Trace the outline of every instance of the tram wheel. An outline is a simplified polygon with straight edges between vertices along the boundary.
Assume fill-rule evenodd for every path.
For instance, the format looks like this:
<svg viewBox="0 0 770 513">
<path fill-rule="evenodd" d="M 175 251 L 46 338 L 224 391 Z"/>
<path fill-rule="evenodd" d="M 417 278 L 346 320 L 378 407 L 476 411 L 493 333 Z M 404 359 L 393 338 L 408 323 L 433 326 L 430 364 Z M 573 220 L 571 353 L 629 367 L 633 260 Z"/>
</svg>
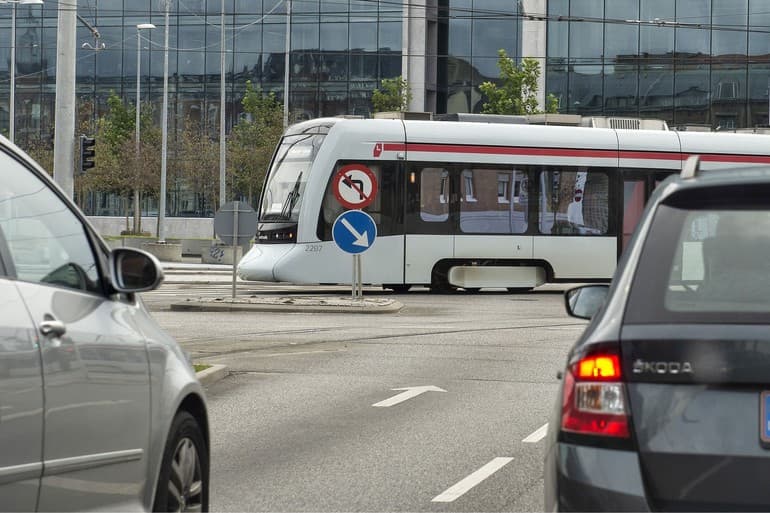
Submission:
<svg viewBox="0 0 770 513">
<path fill-rule="evenodd" d="M 449 283 L 447 273 L 447 269 L 438 266 L 433 270 L 430 288 L 431 293 L 444 294 L 450 294 L 456 292 L 457 288 Z"/>
<path fill-rule="evenodd" d="M 481 289 L 478 287 L 465 287 L 464 290 L 469 293 L 478 293 Z"/>
<path fill-rule="evenodd" d="M 518 294 L 528 292 L 532 290 L 532 288 L 530 287 L 508 287 L 507 290 L 510 293 L 514 294 Z"/>
<path fill-rule="evenodd" d="M 457 288 L 448 284 L 431 284 L 430 289 L 430 293 L 441 294 L 451 294 L 456 292 Z"/>
<path fill-rule="evenodd" d="M 401 294 L 405 293 L 409 291 L 411 287 L 411 285 L 407 284 L 394 284 L 392 285 L 383 285 L 383 288 L 391 290 L 395 293 Z"/>
</svg>

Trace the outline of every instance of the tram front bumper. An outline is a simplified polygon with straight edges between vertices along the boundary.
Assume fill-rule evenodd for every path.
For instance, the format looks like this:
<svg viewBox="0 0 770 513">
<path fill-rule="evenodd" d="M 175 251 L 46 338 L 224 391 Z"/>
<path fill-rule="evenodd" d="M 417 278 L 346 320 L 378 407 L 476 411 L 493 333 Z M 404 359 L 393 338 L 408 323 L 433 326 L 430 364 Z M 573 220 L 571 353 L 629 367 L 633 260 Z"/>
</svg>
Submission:
<svg viewBox="0 0 770 513">
<path fill-rule="evenodd" d="M 237 274 L 242 280 L 251 281 L 265 281 L 276 282 L 275 270 L 278 263 L 296 247 L 295 244 L 255 244 L 239 262 L 237 268 Z"/>
</svg>

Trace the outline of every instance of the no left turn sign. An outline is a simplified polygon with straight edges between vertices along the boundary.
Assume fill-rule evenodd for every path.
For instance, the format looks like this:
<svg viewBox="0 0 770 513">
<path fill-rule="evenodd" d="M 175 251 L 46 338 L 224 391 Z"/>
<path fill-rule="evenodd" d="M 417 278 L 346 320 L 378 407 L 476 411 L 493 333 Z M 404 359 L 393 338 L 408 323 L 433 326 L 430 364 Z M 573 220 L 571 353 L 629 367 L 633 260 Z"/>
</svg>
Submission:
<svg viewBox="0 0 770 513">
<path fill-rule="evenodd" d="M 362 209 L 370 205 L 375 199 L 378 189 L 377 179 L 374 173 L 367 167 L 361 164 L 352 164 L 342 167 L 336 174 L 334 180 L 334 194 L 340 204 L 349 209 Z"/>
</svg>

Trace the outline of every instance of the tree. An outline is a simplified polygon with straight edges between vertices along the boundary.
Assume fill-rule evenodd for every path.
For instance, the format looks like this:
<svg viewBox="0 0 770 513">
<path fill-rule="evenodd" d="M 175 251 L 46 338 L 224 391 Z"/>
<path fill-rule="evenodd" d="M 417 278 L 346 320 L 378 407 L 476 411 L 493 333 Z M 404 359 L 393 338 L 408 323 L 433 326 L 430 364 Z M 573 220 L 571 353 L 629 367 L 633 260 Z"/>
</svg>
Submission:
<svg viewBox="0 0 770 513">
<path fill-rule="evenodd" d="M 95 167 L 84 176 L 83 180 L 90 189 L 115 193 L 127 200 L 132 194 L 134 201 L 134 219 L 132 233 L 141 234 L 141 213 L 140 202 L 142 194 L 157 194 L 160 183 L 160 132 L 152 122 L 151 108 L 144 108 L 141 118 L 141 139 L 138 154 L 134 140 L 136 108 L 127 106 L 113 91 L 107 101 L 108 113 L 97 122 Z"/>
<path fill-rule="evenodd" d="M 483 106 L 483 113 L 492 114 L 525 115 L 542 113 L 538 108 L 537 95 L 537 83 L 541 73 L 538 61 L 532 58 L 523 58 L 520 64 L 516 65 L 515 61 L 509 57 L 504 49 L 499 49 L 498 54 L 498 67 L 500 71 L 500 85 L 490 82 L 485 82 L 479 86 L 481 91 L 489 100 Z M 553 95 L 549 94 L 546 100 L 546 113 L 553 113 L 557 112 L 558 100 Z"/>
<path fill-rule="evenodd" d="M 54 155 L 53 142 L 44 140 L 39 135 L 27 136 L 24 140 L 19 142 L 19 146 L 51 176 L 53 173 Z"/>
<path fill-rule="evenodd" d="M 196 192 L 199 205 L 197 211 L 203 211 L 205 206 L 217 209 L 219 192 L 218 186 L 219 180 L 219 144 L 209 136 L 201 122 L 188 118 L 185 122 L 184 130 L 179 134 L 173 144 L 173 153 L 175 157 L 170 166 L 170 179 L 178 182 L 182 182 Z"/>
<path fill-rule="evenodd" d="M 261 189 L 270 161 L 283 132 L 283 109 L 273 93 L 265 95 L 259 88 L 255 89 L 249 80 L 241 103 L 244 111 L 243 117 L 234 128 L 228 140 L 228 168 L 233 191 L 239 191 L 246 194 L 249 202 L 253 204 L 254 197 Z"/>
<path fill-rule="evenodd" d="M 380 112 L 395 111 L 402 112 L 407 110 L 412 97 L 407 81 L 400 76 L 392 79 L 383 79 L 381 89 L 375 90 L 372 96 L 372 103 L 375 112 Z"/>
</svg>

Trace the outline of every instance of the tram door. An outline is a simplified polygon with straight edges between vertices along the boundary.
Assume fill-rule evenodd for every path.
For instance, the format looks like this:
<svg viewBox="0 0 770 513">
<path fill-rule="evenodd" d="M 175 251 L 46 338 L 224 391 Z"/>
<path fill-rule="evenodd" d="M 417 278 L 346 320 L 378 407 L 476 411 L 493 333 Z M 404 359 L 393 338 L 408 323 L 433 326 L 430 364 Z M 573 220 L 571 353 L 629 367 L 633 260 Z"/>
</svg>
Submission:
<svg viewBox="0 0 770 513">
<path fill-rule="evenodd" d="M 660 172 L 652 173 L 635 170 L 625 170 L 623 176 L 622 232 L 621 251 L 624 251 L 630 240 L 641 218 L 645 206 L 650 197 L 659 184 L 672 173 L 666 172 Z"/>
<path fill-rule="evenodd" d="M 411 284 L 429 284 L 434 266 L 438 261 L 454 258 L 454 239 L 459 189 L 458 174 L 449 166 L 439 163 L 420 164 L 416 163 L 408 166 L 407 173 L 406 228 L 404 270 L 404 282 Z"/>
</svg>

